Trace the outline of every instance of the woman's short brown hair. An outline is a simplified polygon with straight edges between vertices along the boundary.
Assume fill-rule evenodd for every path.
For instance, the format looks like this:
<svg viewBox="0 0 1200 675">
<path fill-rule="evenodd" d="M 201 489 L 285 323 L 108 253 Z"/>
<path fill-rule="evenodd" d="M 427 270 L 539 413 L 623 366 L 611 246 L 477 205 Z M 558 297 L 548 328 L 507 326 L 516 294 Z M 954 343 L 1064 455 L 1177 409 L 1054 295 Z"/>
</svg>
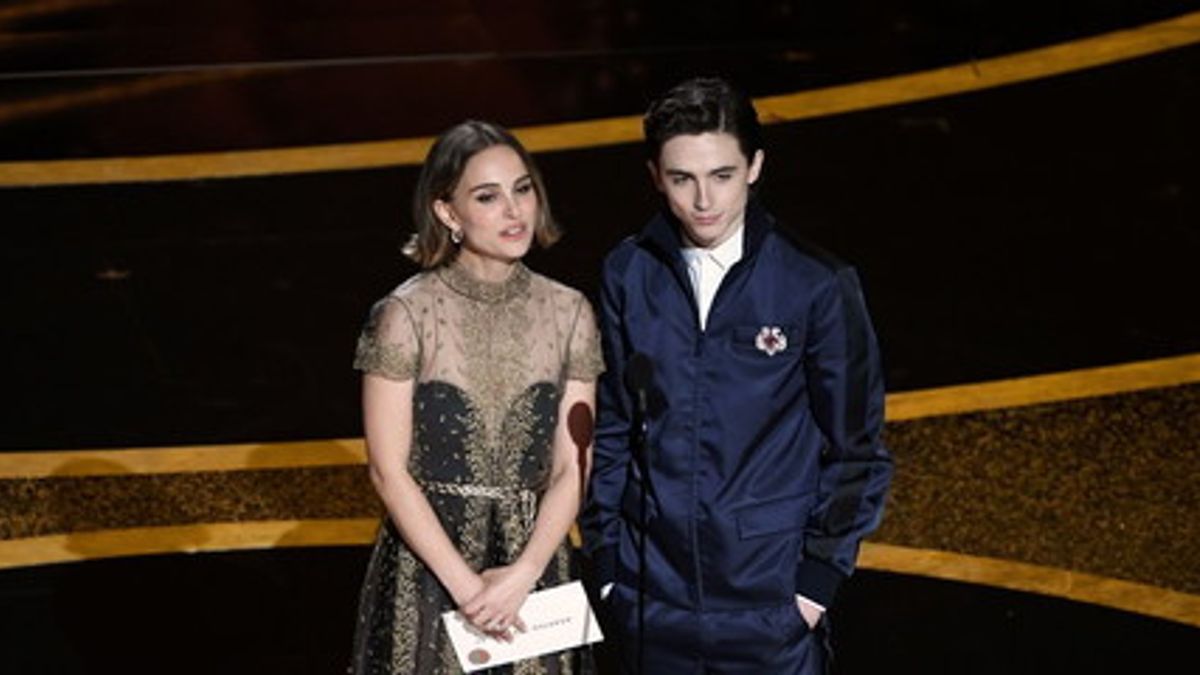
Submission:
<svg viewBox="0 0 1200 675">
<path fill-rule="evenodd" d="M 552 217 L 544 182 L 531 156 L 520 142 L 502 126 L 486 121 L 468 120 L 454 126 L 439 136 L 432 146 L 422 167 L 413 198 L 413 215 L 415 231 L 402 249 L 405 254 L 426 269 L 448 263 L 457 253 L 457 248 L 450 238 L 450 231 L 436 216 L 432 205 L 439 200 L 449 200 L 463 174 L 469 160 L 483 150 L 498 145 L 508 146 L 518 154 L 530 175 L 538 197 L 539 215 L 534 230 L 534 236 L 539 245 L 547 248 L 560 238 L 561 233 Z"/>
</svg>

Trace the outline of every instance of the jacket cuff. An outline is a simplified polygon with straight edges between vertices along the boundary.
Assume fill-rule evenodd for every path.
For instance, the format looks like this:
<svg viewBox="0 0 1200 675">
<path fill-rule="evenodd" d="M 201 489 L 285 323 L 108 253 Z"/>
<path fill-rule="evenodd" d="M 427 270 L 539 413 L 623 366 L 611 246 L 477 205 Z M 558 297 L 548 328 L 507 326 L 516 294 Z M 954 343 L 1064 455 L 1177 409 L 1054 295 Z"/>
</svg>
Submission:
<svg viewBox="0 0 1200 675">
<path fill-rule="evenodd" d="M 816 560 L 806 559 L 801 561 L 797 567 L 795 579 L 796 588 L 795 592 L 827 608 L 832 606 L 834 598 L 839 587 L 846 577 L 842 572 L 831 566 Z"/>
</svg>

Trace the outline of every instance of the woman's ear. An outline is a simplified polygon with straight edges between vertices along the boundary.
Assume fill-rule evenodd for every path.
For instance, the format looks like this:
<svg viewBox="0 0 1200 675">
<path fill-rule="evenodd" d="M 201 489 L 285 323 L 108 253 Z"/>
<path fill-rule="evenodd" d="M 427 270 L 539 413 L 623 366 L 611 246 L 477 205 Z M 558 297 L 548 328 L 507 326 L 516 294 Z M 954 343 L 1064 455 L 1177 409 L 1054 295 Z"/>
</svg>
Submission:
<svg viewBox="0 0 1200 675">
<path fill-rule="evenodd" d="M 452 232 L 459 229 L 455 215 L 452 208 L 448 202 L 441 199 L 436 199 L 432 205 L 433 211 L 440 222 Z"/>
</svg>

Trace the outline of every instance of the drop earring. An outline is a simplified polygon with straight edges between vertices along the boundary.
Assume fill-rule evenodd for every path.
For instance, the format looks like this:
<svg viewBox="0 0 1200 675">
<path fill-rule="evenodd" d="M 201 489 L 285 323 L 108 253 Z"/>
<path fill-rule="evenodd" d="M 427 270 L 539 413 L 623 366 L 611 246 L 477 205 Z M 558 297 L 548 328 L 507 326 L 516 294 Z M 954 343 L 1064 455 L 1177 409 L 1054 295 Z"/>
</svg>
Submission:
<svg viewBox="0 0 1200 675">
<path fill-rule="evenodd" d="M 450 238 L 452 242 L 456 245 L 460 245 L 463 240 L 463 235 L 461 229 L 453 229 L 450 233 Z"/>
</svg>

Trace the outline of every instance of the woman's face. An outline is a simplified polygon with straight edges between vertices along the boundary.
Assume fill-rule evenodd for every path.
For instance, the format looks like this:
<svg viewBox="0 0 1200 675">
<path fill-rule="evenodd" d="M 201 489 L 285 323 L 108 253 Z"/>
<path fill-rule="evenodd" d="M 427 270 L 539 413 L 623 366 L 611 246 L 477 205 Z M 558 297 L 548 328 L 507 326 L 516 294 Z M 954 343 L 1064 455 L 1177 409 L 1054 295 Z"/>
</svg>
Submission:
<svg viewBox="0 0 1200 675">
<path fill-rule="evenodd" d="M 540 213 L 539 198 L 531 175 L 517 152 L 507 145 L 495 145 L 482 150 L 469 159 L 451 197 L 445 200 L 436 200 L 434 210 L 443 225 L 462 234 L 461 255 L 474 256 L 504 262 L 513 262 L 520 259 L 528 252 Z"/>
</svg>

